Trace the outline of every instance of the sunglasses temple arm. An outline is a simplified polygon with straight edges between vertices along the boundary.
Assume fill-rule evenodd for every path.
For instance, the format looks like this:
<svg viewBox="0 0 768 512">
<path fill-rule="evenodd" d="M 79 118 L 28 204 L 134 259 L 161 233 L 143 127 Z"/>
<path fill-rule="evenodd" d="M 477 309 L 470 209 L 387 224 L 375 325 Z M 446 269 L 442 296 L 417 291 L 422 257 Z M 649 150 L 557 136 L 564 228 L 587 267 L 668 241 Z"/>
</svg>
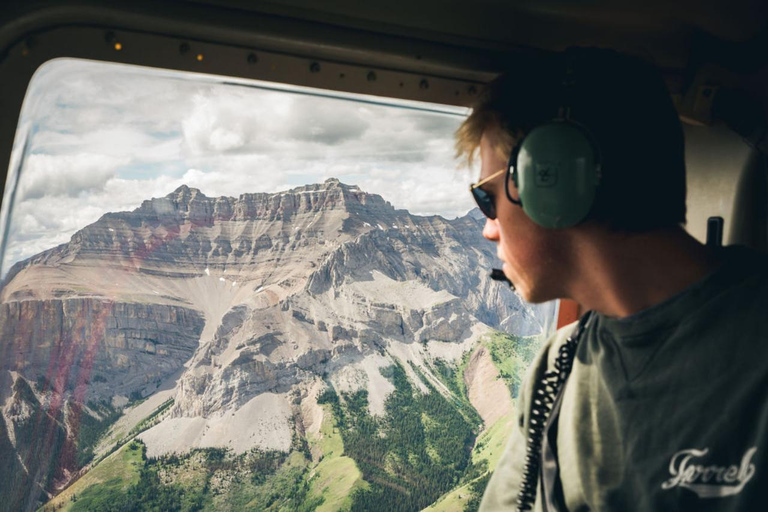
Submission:
<svg viewBox="0 0 768 512">
<path fill-rule="evenodd" d="M 509 280 L 501 269 L 493 268 L 490 274 L 491 279 L 508 283 L 512 290 L 515 290 L 513 283 Z"/>
</svg>

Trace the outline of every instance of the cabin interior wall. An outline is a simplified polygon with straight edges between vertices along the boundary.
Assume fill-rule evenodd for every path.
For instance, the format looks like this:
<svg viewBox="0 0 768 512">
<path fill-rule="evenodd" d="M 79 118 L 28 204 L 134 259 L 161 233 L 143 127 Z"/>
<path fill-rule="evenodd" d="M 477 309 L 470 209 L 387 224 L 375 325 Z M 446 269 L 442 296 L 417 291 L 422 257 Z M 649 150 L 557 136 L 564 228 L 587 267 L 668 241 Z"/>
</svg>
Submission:
<svg viewBox="0 0 768 512">
<path fill-rule="evenodd" d="M 731 235 L 729 241 L 733 244 L 745 245 L 760 250 L 768 252 L 768 156 L 758 151 L 753 151 L 743 173 L 739 178 L 731 225 Z"/>
<path fill-rule="evenodd" d="M 738 184 L 742 176 L 749 167 L 751 149 L 738 134 L 725 127 L 719 126 L 700 126 L 684 125 L 686 149 L 687 181 L 687 231 L 701 242 L 706 242 L 707 218 L 718 215 L 724 219 L 724 227 L 723 240 L 725 245 L 733 243 L 732 235 L 734 214 L 740 206 L 740 201 L 736 201 Z M 649 185 L 649 205 L 653 204 L 653 188 L 663 186 L 663 183 Z"/>
</svg>

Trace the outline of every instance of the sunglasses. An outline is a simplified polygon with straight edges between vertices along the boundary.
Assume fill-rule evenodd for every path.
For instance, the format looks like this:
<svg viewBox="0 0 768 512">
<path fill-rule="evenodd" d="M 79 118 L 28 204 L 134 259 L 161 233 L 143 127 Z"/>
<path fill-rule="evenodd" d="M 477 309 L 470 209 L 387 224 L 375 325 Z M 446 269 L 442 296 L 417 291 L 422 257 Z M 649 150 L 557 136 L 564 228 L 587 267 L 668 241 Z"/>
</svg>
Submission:
<svg viewBox="0 0 768 512">
<path fill-rule="evenodd" d="M 482 185 L 492 180 L 501 174 L 506 172 L 508 169 L 501 169 L 495 173 L 470 186 L 470 191 L 481 212 L 488 218 L 492 220 L 496 219 L 496 208 L 493 196 L 481 188 Z"/>
</svg>

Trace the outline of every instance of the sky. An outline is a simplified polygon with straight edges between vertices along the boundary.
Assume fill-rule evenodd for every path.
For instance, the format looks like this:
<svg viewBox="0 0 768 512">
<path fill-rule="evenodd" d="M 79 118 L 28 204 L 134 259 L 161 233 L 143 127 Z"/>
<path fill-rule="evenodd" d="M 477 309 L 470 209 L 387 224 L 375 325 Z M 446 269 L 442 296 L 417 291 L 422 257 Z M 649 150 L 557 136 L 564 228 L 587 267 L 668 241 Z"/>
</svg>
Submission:
<svg viewBox="0 0 768 512">
<path fill-rule="evenodd" d="M 453 133 L 469 111 L 459 108 L 327 92 L 252 81 L 229 85 L 216 77 L 70 59 L 57 59 L 46 64 L 34 75 L 22 108 L 0 221 L 7 237 L 2 269 L 4 275 L 13 263 L 65 242 L 77 231 L 109 212 L 134 210 L 143 200 L 167 195 L 184 183 L 211 197 L 280 191 L 334 177 L 368 192 L 378 194 L 395 206 L 420 215 L 463 216 L 474 206 L 467 187 L 477 173 L 461 168 L 453 155 Z"/>
</svg>

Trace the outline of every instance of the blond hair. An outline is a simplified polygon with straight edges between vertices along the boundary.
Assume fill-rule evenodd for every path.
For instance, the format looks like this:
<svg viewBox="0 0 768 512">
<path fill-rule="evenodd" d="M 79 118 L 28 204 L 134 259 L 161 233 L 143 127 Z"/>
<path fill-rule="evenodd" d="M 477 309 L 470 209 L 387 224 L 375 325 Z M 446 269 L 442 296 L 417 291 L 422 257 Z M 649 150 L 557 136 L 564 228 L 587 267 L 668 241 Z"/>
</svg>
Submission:
<svg viewBox="0 0 768 512">
<path fill-rule="evenodd" d="M 501 114 L 484 108 L 482 104 L 474 109 L 468 118 L 464 120 L 455 133 L 455 159 L 463 159 L 462 163 L 471 168 L 477 156 L 481 140 L 484 134 L 492 132 L 496 136 L 494 150 L 501 159 L 507 160 L 515 144 L 516 136 L 505 129 Z"/>
</svg>

